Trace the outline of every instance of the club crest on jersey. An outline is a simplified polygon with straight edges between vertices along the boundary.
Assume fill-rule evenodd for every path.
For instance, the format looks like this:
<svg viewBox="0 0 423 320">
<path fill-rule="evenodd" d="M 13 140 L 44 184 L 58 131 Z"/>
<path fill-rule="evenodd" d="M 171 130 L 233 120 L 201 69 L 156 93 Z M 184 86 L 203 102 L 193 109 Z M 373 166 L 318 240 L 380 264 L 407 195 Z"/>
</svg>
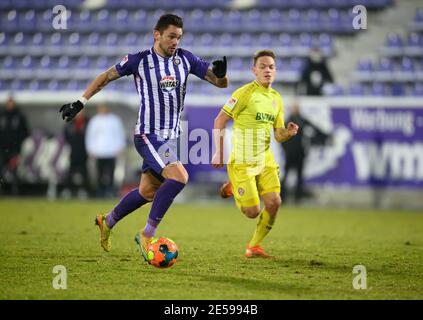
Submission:
<svg viewBox="0 0 423 320">
<path fill-rule="evenodd" d="M 238 189 L 238 193 L 241 197 L 242 196 L 245 194 L 245 190 L 243 188 L 239 187 Z"/>
<path fill-rule="evenodd" d="M 175 89 L 179 84 L 179 80 L 176 80 L 174 76 L 170 76 L 164 76 L 160 81 L 160 88 L 161 88 L 163 92 L 169 93 L 175 90 Z"/>
<path fill-rule="evenodd" d="M 180 64 L 181 62 L 182 61 L 178 58 L 176 58 L 177 59 L 174 59 L 173 63 L 175 64 L 173 65 L 177 65 L 176 66 Z"/>
</svg>

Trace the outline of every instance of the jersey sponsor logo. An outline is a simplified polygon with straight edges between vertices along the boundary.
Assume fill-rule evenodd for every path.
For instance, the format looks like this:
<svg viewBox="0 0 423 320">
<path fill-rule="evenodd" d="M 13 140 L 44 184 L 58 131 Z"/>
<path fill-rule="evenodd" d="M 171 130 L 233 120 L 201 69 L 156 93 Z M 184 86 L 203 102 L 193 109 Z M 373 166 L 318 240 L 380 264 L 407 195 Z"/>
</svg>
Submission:
<svg viewBox="0 0 423 320">
<path fill-rule="evenodd" d="M 275 121 L 275 115 L 269 114 L 267 113 L 257 112 L 256 116 L 256 120 L 259 121 L 273 122 L 272 123 Z"/>
<path fill-rule="evenodd" d="M 179 86 L 179 80 L 177 80 L 174 76 L 170 76 L 170 75 L 168 76 L 164 76 L 160 81 L 160 87 L 163 92 L 169 93 L 175 90 L 175 88 Z"/>
<path fill-rule="evenodd" d="M 121 67 L 128 62 L 128 55 L 127 55 L 121 60 L 120 65 Z"/>
<path fill-rule="evenodd" d="M 230 108 L 228 109 L 233 109 L 237 102 L 237 99 L 233 97 L 231 97 L 226 103 L 225 105 L 228 107 Z"/>
</svg>

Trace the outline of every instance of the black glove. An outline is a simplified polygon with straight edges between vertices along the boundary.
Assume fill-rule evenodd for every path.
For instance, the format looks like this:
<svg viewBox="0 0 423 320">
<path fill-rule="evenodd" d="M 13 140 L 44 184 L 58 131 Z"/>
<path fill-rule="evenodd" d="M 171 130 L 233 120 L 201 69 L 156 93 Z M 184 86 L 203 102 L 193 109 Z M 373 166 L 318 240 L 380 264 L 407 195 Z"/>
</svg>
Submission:
<svg viewBox="0 0 423 320">
<path fill-rule="evenodd" d="M 81 101 L 78 100 L 75 102 L 63 105 L 61 107 L 59 111 L 59 113 L 62 112 L 62 119 L 67 121 L 68 122 L 72 120 L 77 114 L 78 112 L 82 110 L 84 106 Z"/>
<path fill-rule="evenodd" d="M 224 78 L 226 74 L 227 69 L 227 65 L 226 56 L 223 56 L 223 60 L 216 60 L 212 62 L 213 66 L 212 70 L 214 74 L 215 74 L 217 78 Z"/>
</svg>

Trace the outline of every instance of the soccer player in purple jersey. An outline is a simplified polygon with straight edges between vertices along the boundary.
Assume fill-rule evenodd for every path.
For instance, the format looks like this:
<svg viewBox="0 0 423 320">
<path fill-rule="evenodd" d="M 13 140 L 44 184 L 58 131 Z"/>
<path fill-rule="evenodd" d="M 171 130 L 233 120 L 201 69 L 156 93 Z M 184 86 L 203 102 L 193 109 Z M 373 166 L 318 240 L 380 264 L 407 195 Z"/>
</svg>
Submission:
<svg viewBox="0 0 423 320">
<path fill-rule="evenodd" d="M 146 249 L 151 240 L 155 235 L 156 229 L 177 195 L 182 191 L 188 180 L 188 174 L 178 157 L 178 139 L 180 131 L 180 120 L 185 96 L 187 77 L 191 73 L 220 88 L 226 88 L 228 84 L 228 79 L 226 75 L 226 56 L 221 60 L 214 61 L 212 66 L 207 62 L 188 51 L 178 47 L 183 31 L 183 22 L 181 18 L 172 14 L 166 14 L 160 17 L 154 29 L 154 44 L 152 48 L 133 54 L 129 54 L 120 62 L 98 76 L 88 87 L 81 98 L 75 102 L 63 105 L 60 109 L 63 118 L 70 122 L 91 97 L 105 87 L 108 83 L 125 75 L 133 75 L 137 92 L 140 98 L 140 106 L 137 123 L 135 127 L 134 144 L 143 161 L 142 172 L 139 187 L 126 194 L 109 214 L 97 214 L 95 221 L 100 230 L 100 240 L 102 248 L 107 252 L 111 250 L 111 231 L 115 224 L 127 215 L 147 203 L 153 202 L 145 228 L 137 233 L 135 239 L 139 246 L 141 253 L 146 260 Z"/>
</svg>

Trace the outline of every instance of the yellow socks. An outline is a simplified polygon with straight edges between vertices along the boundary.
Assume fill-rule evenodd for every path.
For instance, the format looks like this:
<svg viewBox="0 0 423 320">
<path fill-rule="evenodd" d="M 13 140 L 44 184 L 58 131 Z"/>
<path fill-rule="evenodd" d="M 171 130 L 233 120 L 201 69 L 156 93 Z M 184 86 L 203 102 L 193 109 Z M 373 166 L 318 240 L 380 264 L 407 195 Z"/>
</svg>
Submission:
<svg viewBox="0 0 423 320">
<path fill-rule="evenodd" d="M 275 220 L 275 217 L 271 217 L 269 213 L 267 212 L 265 208 L 264 208 L 260 214 L 259 216 L 259 220 L 257 225 L 256 230 L 249 244 L 251 248 L 252 247 L 255 246 L 261 243 L 261 242 L 264 238 L 269 232 L 274 224 Z"/>
</svg>

